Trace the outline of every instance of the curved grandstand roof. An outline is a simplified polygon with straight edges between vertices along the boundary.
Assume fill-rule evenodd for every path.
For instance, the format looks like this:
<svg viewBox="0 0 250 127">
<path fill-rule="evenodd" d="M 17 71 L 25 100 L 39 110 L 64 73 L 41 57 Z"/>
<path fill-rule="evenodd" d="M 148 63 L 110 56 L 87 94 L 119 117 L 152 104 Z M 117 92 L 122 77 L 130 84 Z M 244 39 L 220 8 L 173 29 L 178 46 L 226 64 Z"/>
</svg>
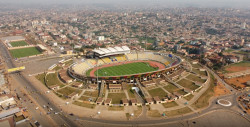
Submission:
<svg viewBox="0 0 250 127">
<path fill-rule="evenodd" d="M 129 47 L 126 46 L 118 47 L 117 46 L 113 48 L 112 47 L 104 48 L 95 49 L 92 51 L 100 55 L 100 57 L 102 57 L 112 55 L 120 54 L 129 53 L 130 51 Z"/>
</svg>

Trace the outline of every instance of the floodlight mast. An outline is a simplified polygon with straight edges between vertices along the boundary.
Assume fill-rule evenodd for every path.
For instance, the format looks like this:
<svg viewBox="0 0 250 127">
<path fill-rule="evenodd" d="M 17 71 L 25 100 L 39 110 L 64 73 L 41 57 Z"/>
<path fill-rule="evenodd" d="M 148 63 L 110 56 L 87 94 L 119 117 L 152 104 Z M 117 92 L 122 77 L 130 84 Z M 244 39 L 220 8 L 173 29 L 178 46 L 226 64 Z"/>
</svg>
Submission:
<svg viewBox="0 0 250 127">
<path fill-rule="evenodd" d="M 96 62 L 97 60 L 96 64 L 97 70 L 97 83 L 99 87 L 98 74 L 98 66 L 97 68 L 98 61 L 96 56 Z M 99 89 L 100 89 L 101 88 L 99 88 Z"/>
</svg>

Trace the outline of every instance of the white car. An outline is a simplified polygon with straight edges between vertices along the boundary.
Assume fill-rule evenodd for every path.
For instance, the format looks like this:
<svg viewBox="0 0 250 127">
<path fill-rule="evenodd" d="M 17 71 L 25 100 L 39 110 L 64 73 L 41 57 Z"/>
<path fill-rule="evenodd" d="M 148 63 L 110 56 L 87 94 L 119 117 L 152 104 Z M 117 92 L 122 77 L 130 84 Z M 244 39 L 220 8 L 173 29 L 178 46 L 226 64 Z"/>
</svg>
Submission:
<svg viewBox="0 0 250 127">
<path fill-rule="evenodd" d="M 35 108 L 36 110 L 40 108 L 38 107 Z"/>
</svg>

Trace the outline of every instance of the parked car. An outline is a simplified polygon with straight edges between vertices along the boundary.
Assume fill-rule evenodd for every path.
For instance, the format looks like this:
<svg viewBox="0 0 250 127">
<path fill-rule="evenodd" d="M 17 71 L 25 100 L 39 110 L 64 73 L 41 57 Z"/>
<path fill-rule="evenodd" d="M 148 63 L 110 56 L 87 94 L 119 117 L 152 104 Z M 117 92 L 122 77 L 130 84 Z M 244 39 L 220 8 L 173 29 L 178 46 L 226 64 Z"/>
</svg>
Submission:
<svg viewBox="0 0 250 127">
<path fill-rule="evenodd" d="M 38 121 L 35 121 L 34 124 L 38 127 L 42 127 Z"/>
</svg>

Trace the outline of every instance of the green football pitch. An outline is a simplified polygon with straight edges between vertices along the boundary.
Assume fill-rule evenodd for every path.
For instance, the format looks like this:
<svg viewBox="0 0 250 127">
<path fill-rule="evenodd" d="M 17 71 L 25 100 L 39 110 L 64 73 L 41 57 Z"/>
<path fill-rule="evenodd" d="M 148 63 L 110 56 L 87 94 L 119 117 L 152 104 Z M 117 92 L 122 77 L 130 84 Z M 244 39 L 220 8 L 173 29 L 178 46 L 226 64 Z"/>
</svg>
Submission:
<svg viewBox="0 0 250 127">
<path fill-rule="evenodd" d="M 15 42 L 10 42 L 10 45 L 13 47 L 25 46 L 28 45 L 25 41 L 17 41 Z"/>
<path fill-rule="evenodd" d="M 41 54 L 41 52 L 37 49 L 34 47 L 30 47 L 28 48 L 23 48 L 10 50 L 11 55 L 15 58 L 18 58 L 30 56 Z"/>
<path fill-rule="evenodd" d="M 98 77 L 99 76 L 114 76 L 129 75 L 133 74 L 149 72 L 158 70 L 158 68 L 155 68 L 149 65 L 149 63 L 143 62 L 137 62 L 135 63 L 131 63 L 119 65 L 98 69 L 98 71 L 97 73 L 97 69 L 94 73 L 96 77 L 97 75 L 98 72 Z"/>
</svg>

